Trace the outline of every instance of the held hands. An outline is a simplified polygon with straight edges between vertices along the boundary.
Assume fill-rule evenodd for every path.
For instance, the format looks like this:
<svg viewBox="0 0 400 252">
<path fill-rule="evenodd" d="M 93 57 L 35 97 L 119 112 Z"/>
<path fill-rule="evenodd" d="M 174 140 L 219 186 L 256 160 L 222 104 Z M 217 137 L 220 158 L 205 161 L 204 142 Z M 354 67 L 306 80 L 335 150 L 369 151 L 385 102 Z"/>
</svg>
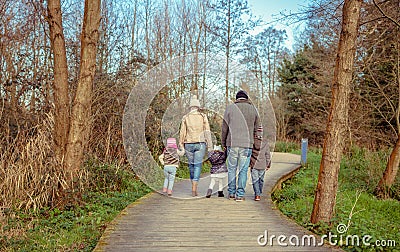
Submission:
<svg viewBox="0 0 400 252">
<path fill-rule="evenodd" d="M 179 156 L 183 156 L 185 153 L 185 149 L 183 148 L 179 148 L 178 150 L 177 148 L 177 153 Z"/>
</svg>

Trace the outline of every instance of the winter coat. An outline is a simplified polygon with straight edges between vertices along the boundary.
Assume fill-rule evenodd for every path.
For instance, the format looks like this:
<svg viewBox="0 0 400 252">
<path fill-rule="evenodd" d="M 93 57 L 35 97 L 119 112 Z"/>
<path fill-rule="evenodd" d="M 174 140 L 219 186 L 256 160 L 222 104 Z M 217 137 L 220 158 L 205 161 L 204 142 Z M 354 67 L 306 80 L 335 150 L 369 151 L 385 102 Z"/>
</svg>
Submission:
<svg viewBox="0 0 400 252">
<path fill-rule="evenodd" d="M 202 113 L 197 110 L 193 110 L 186 114 L 183 118 L 181 124 L 180 133 L 179 144 L 183 149 L 184 143 L 199 143 L 204 142 L 207 144 L 208 148 L 212 148 L 213 144 L 212 145 L 211 133 L 208 119 L 206 115 Z"/>
<path fill-rule="evenodd" d="M 219 151 L 213 150 L 209 152 L 208 153 L 208 158 L 212 166 L 210 172 L 212 174 L 223 173 L 228 172 L 226 164 L 226 152 L 222 151 Z"/>
<path fill-rule="evenodd" d="M 221 138 L 221 142 L 222 146 L 227 147 L 225 146 L 235 147 L 252 148 L 254 142 L 253 137 L 259 125 L 259 117 L 258 112 L 254 105 L 247 100 L 238 100 L 233 104 L 228 105 L 225 111 L 223 120 Z"/>
<path fill-rule="evenodd" d="M 179 165 L 179 156 L 183 156 L 184 155 L 184 151 L 179 151 L 178 149 L 172 148 L 165 148 L 163 152 L 159 157 L 159 159 L 162 165 L 167 166 L 173 166 L 178 167 Z"/>
<path fill-rule="evenodd" d="M 271 159 L 269 145 L 268 141 L 263 139 L 262 137 L 257 137 L 257 135 L 254 139 L 254 141 L 251 158 L 250 161 L 250 167 L 259 170 L 263 170 L 270 167 L 271 163 Z"/>
</svg>

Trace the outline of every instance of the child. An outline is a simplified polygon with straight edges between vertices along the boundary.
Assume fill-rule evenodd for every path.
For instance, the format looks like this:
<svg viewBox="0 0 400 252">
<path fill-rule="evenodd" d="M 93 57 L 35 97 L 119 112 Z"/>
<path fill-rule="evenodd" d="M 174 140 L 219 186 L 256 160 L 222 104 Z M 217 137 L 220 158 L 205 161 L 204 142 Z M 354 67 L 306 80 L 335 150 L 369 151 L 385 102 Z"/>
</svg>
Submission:
<svg viewBox="0 0 400 252">
<path fill-rule="evenodd" d="M 254 137 L 254 141 L 250 163 L 250 169 L 252 180 L 253 188 L 255 195 L 254 201 L 260 201 L 260 198 L 262 191 L 264 183 L 264 179 L 265 171 L 269 169 L 271 164 L 271 159 L 270 154 L 269 145 L 267 140 L 263 140 L 263 129 L 260 125 Z"/>
<path fill-rule="evenodd" d="M 219 190 L 218 191 L 218 197 L 224 197 L 223 190 L 223 179 L 227 177 L 228 169 L 227 171 L 226 160 L 226 154 L 223 150 L 222 152 L 221 146 L 214 146 L 214 150 L 209 152 L 208 154 L 208 158 L 212 165 L 210 173 L 211 173 L 211 179 L 210 183 L 209 188 L 207 191 L 206 197 L 209 198 L 211 197 L 212 191 L 216 181 L 218 181 Z"/>
<path fill-rule="evenodd" d="M 175 177 L 177 168 L 179 165 L 179 156 L 183 156 L 185 152 L 182 149 L 182 151 L 177 148 L 177 142 L 175 138 L 168 138 L 167 141 L 167 145 L 163 152 L 159 157 L 159 159 L 161 163 L 164 167 L 164 174 L 165 176 L 163 188 L 163 193 L 167 193 L 169 195 L 167 196 L 172 196 L 172 191 Z"/>
</svg>

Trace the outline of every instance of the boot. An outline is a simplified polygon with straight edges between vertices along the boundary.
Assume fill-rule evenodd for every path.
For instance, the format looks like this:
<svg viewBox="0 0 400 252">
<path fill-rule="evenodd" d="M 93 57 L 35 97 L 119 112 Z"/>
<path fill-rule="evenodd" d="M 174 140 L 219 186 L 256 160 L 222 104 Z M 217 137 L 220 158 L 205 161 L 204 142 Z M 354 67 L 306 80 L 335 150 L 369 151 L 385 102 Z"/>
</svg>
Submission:
<svg viewBox="0 0 400 252">
<path fill-rule="evenodd" d="M 212 189 L 208 189 L 207 191 L 206 198 L 210 198 L 212 193 Z"/>
<path fill-rule="evenodd" d="M 218 197 L 224 197 L 224 195 L 223 191 L 218 191 Z"/>
<path fill-rule="evenodd" d="M 197 188 L 198 182 L 193 181 L 192 184 L 192 196 L 194 197 L 198 195 L 197 190 Z"/>
</svg>

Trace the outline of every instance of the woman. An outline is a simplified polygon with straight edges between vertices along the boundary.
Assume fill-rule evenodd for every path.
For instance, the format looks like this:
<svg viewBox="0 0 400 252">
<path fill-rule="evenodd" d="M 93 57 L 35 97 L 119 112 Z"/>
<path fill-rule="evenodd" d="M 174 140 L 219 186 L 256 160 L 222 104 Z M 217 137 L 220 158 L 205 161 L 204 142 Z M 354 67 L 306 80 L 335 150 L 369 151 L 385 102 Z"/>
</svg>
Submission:
<svg viewBox="0 0 400 252">
<path fill-rule="evenodd" d="M 211 138 L 210 128 L 207 116 L 199 111 L 200 103 L 195 95 L 190 100 L 189 108 L 189 112 L 183 117 L 181 124 L 180 135 L 180 141 L 179 143 L 180 147 L 185 149 L 185 153 L 188 159 L 188 164 L 190 173 L 190 177 L 192 184 L 192 195 L 193 197 L 198 195 L 197 190 L 198 182 L 200 177 L 202 166 L 203 159 L 205 154 L 206 148 L 210 151 L 213 145 Z"/>
</svg>

